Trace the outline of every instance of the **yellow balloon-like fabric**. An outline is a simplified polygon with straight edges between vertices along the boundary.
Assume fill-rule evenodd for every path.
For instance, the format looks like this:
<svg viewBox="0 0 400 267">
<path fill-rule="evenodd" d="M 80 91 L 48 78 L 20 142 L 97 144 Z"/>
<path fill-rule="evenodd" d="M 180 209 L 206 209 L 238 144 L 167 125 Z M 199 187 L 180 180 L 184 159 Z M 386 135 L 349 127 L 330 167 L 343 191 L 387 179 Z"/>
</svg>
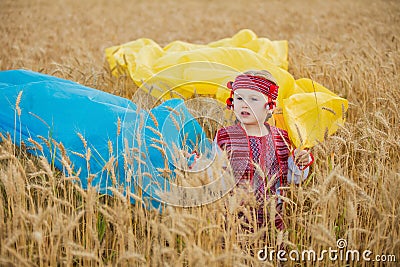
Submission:
<svg viewBox="0 0 400 267">
<path fill-rule="evenodd" d="M 308 79 L 295 80 L 287 70 L 288 66 L 288 41 L 272 41 L 266 38 L 259 38 L 251 30 L 242 30 L 231 38 L 227 38 L 205 45 L 193 44 L 180 41 L 175 41 L 162 48 L 153 40 L 142 38 L 122 45 L 106 48 L 106 58 L 114 75 L 118 75 L 122 73 L 128 74 L 141 90 L 145 90 L 155 97 L 164 99 L 175 98 L 190 98 L 196 96 L 207 96 L 215 98 L 224 103 L 229 94 L 226 83 L 233 80 L 239 73 L 249 70 L 268 70 L 277 80 L 279 87 L 278 104 L 274 122 L 277 126 L 288 131 L 290 139 L 296 147 L 309 148 L 322 141 L 328 135 L 333 134 L 344 121 L 344 114 L 348 107 L 348 101 L 339 97 L 323 86 Z"/>
</svg>

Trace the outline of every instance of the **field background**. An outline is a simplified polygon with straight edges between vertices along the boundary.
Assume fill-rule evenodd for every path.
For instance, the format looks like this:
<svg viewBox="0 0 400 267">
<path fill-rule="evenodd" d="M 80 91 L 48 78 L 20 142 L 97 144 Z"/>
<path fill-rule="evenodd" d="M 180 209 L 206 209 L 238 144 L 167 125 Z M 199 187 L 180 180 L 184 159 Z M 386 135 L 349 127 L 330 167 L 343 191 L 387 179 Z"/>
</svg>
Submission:
<svg viewBox="0 0 400 267">
<path fill-rule="evenodd" d="M 400 262 L 400 137 L 400 75 L 400 5 L 399 1 L 368 0 L 240 1 L 193 1 L 158 0 L 154 1 L 54 0 L 14 1 L 0 0 L 0 70 L 24 68 L 76 81 L 88 86 L 129 98 L 134 94 L 136 88 L 127 77 L 113 78 L 104 59 L 104 48 L 144 37 L 150 38 L 162 45 L 177 40 L 203 44 L 230 36 L 245 28 L 253 30 L 258 36 L 276 40 L 284 39 L 289 41 L 289 72 L 296 78 L 309 77 L 349 100 L 346 128 L 313 150 L 317 160 L 311 178 L 305 185 L 290 189 L 289 194 L 297 204 L 288 204 L 286 221 L 288 232 L 283 236 L 268 228 L 268 245 L 275 248 L 283 241 L 289 248 L 322 250 L 336 247 L 336 240 L 341 237 L 347 240 L 349 249 L 370 250 L 377 254 L 394 254 Z M 236 231 L 235 216 L 228 215 L 229 223 L 222 221 L 227 208 L 221 203 L 196 209 L 182 210 L 170 209 L 163 217 L 128 204 L 123 197 L 115 198 L 98 197 L 92 189 L 84 192 L 67 181 L 45 161 L 30 157 L 12 146 L 6 139 L 0 146 L 0 265 L 5 266 L 100 266 L 106 265 L 133 266 L 205 266 L 276 265 L 269 262 L 260 263 L 250 252 L 263 243 L 258 233 L 251 235 Z M 318 265 L 323 266 L 385 266 L 391 264 L 379 262 L 333 262 L 326 259 L 320 262 L 287 262 L 288 266 Z M 221 238 L 225 239 L 225 246 L 221 245 Z"/>
</svg>

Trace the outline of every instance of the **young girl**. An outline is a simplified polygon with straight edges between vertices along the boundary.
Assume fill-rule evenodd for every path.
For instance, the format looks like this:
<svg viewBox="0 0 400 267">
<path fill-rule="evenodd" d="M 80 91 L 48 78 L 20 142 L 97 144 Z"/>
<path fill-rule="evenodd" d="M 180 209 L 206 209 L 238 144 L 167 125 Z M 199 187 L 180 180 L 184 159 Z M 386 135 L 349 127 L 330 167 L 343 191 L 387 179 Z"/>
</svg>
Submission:
<svg viewBox="0 0 400 267">
<path fill-rule="evenodd" d="M 227 107 L 233 111 L 238 121 L 238 124 L 223 128 L 217 132 L 216 141 L 219 147 L 227 152 L 231 167 L 237 183 L 238 187 L 250 189 L 249 192 L 254 192 L 257 202 L 257 207 L 255 211 L 258 228 L 265 226 L 269 214 L 264 208 L 264 201 L 274 195 L 282 195 L 281 187 L 292 181 L 298 183 L 308 175 L 308 167 L 313 161 L 308 151 L 297 149 L 292 152 L 287 132 L 268 124 L 267 119 L 272 116 L 276 103 L 279 86 L 269 71 L 251 71 L 238 75 L 233 82 L 228 82 L 228 86 L 231 90 L 231 94 L 227 101 Z M 282 200 L 277 197 L 277 214 L 275 220 L 276 227 L 280 230 L 284 229 L 282 217 Z M 250 218 L 244 218 L 246 222 Z"/>
</svg>

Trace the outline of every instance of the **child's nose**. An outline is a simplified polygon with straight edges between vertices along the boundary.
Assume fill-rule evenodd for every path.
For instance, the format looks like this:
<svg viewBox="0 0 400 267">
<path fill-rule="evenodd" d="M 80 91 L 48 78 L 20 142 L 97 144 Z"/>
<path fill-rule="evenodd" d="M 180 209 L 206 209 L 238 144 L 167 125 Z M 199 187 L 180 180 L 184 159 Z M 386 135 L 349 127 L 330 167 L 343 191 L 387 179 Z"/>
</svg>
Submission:
<svg viewBox="0 0 400 267">
<path fill-rule="evenodd" d="M 241 107 L 244 108 L 248 108 L 249 106 L 247 102 L 248 101 L 242 100 L 241 103 Z"/>
</svg>

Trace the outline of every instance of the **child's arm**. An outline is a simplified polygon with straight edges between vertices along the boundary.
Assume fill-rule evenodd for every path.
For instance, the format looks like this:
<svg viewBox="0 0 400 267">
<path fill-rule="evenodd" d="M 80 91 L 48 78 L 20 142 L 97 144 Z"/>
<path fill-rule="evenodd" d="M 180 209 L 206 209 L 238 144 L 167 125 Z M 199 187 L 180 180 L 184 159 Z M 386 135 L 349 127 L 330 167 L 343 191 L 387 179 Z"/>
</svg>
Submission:
<svg viewBox="0 0 400 267">
<path fill-rule="evenodd" d="M 209 164 L 210 160 L 212 159 L 207 158 L 203 158 L 201 157 L 203 156 L 196 151 L 191 152 L 193 153 L 188 153 L 187 151 L 185 155 L 187 160 L 189 169 L 194 170 L 198 170 L 199 167 L 204 167 L 205 164 L 200 164 L 204 162 L 203 161 L 208 163 L 207 165 L 211 165 Z M 216 138 L 215 138 L 212 144 L 212 150 L 211 155 L 213 155 L 212 158 L 221 157 L 223 156 L 223 152 L 222 150 L 217 144 Z M 225 168 L 227 167 L 225 163 L 222 167 Z"/>
<path fill-rule="evenodd" d="M 233 176 L 229 167 L 229 161 L 224 152 L 217 144 L 216 139 L 212 144 L 212 149 L 211 153 L 207 153 L 203 156 L 195 152 L 191 153 L 186 152 L 185 154 L 189 169 L 188 171 L 196 174 L 205 175 L 206 179 L 204 181 L 208 180 L 208 184 L 209 188 L 213 188 L 218 194 L 223 194 L 229 191 L 236 184 Z"/>
</svg>

